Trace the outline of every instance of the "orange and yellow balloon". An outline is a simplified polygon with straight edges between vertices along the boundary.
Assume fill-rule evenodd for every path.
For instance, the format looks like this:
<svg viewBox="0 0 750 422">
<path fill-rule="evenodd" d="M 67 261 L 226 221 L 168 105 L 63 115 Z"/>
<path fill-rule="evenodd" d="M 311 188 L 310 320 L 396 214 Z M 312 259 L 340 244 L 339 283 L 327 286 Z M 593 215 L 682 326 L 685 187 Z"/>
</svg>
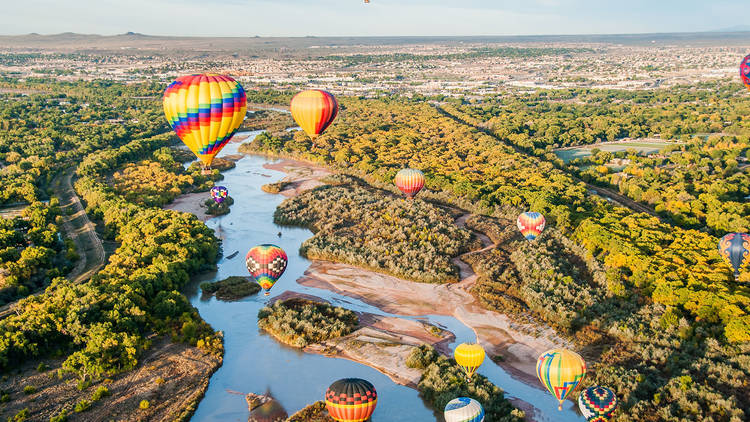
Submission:
<svg viewBox="0 0 750 422">
<path fill-rule="evenodd" d="M 337 101 L 333 95 L 323 90 L 306 90 L 295 95 L 292 99 L 290 105 L 291 114 L 297 123 L 307 134 L 313 141 L 327 129 L 337 116 L 339 107 Z"/>
<path fill-rule="evenodd" d="M 545 352 L 538 358 L 536 369 L 538 377 L 544 386 L 556 397 L 559 402 L 559 410 L 562 410 L 562 405 L 565 400 L 580 384 L 586 373 L 586 364 L 582 357 L 576 353 L 566 349 L 553 349 Z"/>
<path fill-rule="evenodd" d="M 416 169 L 407 168 L 399 171 L 394 178 L 394 183 L 398 189 L 402 191 L 406 195 L 408 199 L 413 199 L 416 194 L 424 187 L 425 181 L 424 175 L 421 171 Z"/>
<path fill-rule="evenodd" d="M 463 343 L 456 347 L 454 354 L 454 358 L 459 366 L 463 369 L 467 376 L 467 380 L 471 380 L 471 379 L 476 371 L 482 364 L 485 358 L 485 350 L 478 344 Z"/>
<path fill-rule="evenodd" d="M 247 105 L 246 94 L 241 85 L 229 76 L 214 74 L 200 74 L 179 77 L 166 88 L 163 98 L 164 112 L 169 123 L 179 137 L 201 161 L 205 169 L 209 168 L 213 159 L 234 135 L 245 118 Z"/>
</svg>

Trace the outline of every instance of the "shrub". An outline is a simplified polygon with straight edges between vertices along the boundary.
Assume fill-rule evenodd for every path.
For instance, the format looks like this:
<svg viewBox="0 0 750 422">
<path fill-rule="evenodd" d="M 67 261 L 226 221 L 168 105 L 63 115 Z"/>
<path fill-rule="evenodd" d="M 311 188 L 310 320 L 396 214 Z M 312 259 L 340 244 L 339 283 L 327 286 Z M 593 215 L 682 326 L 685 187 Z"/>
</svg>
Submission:
<svg viewBox="0 0 750 422">
<path fill-rule="evenodd" d="M 81 401 L 76 404 L 74 410 L 76 413 L 80 413 L 88 410 L 91 406 L 91 402 L 85 399 L 82 399 Z"/>
<path fill-rule="evenodd" d="M 139 404 L 139 408 L 143 410 L 145 410 L 149 408 L 150 404 L 148 400 L 142 400 Z"/>
<path fill-rule="evenodd" d="M 33 394 L 37 392 L 37 388 L 31 385 L 28 385 L 23 388 L 23 392 L 28 395 L 29 395 Z"/>
<path fill-rule="evenodd" d="M 101 399 L 110 395 L 111 394 L 107 387 L 103 386 L 100 386 L 93 394 L 91 400 L 95 402 L 95 401 L 99 401 Z"/>
</svg>

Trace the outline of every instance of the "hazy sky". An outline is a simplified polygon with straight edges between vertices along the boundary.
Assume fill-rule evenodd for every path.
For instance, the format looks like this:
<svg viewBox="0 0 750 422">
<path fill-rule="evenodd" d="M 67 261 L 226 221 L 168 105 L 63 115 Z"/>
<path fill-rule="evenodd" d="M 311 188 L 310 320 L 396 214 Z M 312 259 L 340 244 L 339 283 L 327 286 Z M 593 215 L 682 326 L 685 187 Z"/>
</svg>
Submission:
<svg viewBox="0 0 750 422">
<path fill-rule="evenodd" d="M 129 31 L 158 35 L 236 36 L 376 35 L 493 35 L 623 33 L 700 31 L 719 29 L 744 24 L 749 0 L 413 0 L 373 0 L 366 6 L 363 0 L 2 0 L 0 8 L 0 34 L 23 34 L 33 32 L 46 34 L 63 32 L 94 33 L 111 35 Z"/>
</svg>

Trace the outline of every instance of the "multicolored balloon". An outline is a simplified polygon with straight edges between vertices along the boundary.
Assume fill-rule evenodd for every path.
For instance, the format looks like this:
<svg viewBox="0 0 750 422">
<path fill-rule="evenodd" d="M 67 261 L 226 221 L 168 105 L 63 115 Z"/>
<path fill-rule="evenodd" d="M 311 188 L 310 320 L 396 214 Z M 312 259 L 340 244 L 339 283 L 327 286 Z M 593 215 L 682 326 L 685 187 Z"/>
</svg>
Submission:
<svg viewBox="0 0 750 422">
<path fill-rule="evenodd" d="M 582 391 L 578 398 L 579 409 L 588 422 L 606 422 L 610 420 L 618 405 L 618 401 L 616 396 L 613 391 L 607 388 L 599 386 L 590 387 Z"/>
<path fill-rule="evenodd" d="M 485 414 L 483 408 L 479 402 L 471 398 L 463 397 L 457 397 L 446 404 L 444 411 L 444 417 L 446 422 L 483 422 Z"/>
<path fill-rule="evenodd" d="M 292 99 L 290 105 L 291 114 L 297 123 L 307 134 L 313 141 L 327 129 L 337 116 L 339 108 L 338 103 L 333 95 L 323 90 L 306 90 L 295 95 Z"/>
<path fill-rule="evenodd" d="M 747 55 L 742 61 L 740 65 L 740 74 L 742 81 L 747 88 L 750 89 L 750 55 Z"/>
<path fill-rule="evenodd" d="M 526 239 L 531 241 L 541 234 L 545 227 L 546 221 L 543 215 L 537 212 L 524 212 L 517 218 L 517 226 L 518 228 Z"/>
<path fill-rule="evenodd" d="M 454 358 L 459 366 L 463 369 L 467 376 L 467 380 L 471 380 L 471 379 L 476 371 L 481 365 L 485 358 L 485 352 L 481 345 L 474 343 L 471 344 L 467 343 L 463 343 L 457 346 L 454 352 Z"/>
<path fill-rule="evenodd" d="M 546 388 L 556 397 L 559 402 L 559 410 L 562 410 L 562 405 L 566 398 L 576 389 L 583 379 L 586 373 L 586 365 L 581 356 L 576 353 L 566 349 L 553 349 L 545 352 L 540 356 L 537 362 L 536 371 L 539 379 Z"/>
<path fill-rule="evenodd" d="M 721 238 L 718 244 L 718 249 L 720 254 L 725 260 L 734 270 L 735 277 L 739 277 L 740 271 L 743 268 L 747 266 L 750 261 L 748 257 L 750 254 L 750 235 L 743 233 L 729 233 Z"/>
<path fill-rule="evenodd" d="M 251 275 L 260 286 L 266 291 L 264 295 L 269 295 L 269 291 L 284 272 L 287 266 L 288 260 L 287 256 L 284 250 L 275 245 L 269 244 L 264 244 L 251 248 L 246 256 L 246 262 L 247 268 Z"/>
<path fill-rule="evenodd" d="M 228 194 L 228 190 L 226 187 L 222 186 L 215 186 L 210 189 L 210 194 L 213 199 L 217 204 L 221 204 L 227 198 Z"/>
<path fill-rule="evenodd" d="M 205 170 L 209 169 L 213 159 L 238 130 L 246 115 L 247 102 L 245 92 L 240 84 L 229 76 L 214 74 L 201 74 L 179 77 L 166 88 L 163 98 L 164 111 L 169 124 L 179 137 L 202 162 Z"/>
<path fill-rule="evenodd" d="M 325 402 L 329 415 L 335 420 L 341 422 L 360 422 L 367 421 L 372 415 L 377 405 L 377 393 L 373 385 L 369 382 L 365 380 L 356 378 L 345 378 L 337 381 L 330 385 L 325 394 Z"/>
<path fill-rule="evenodd" d="M 409 199 L 413 199 L 416 194 L 424 187 L 425 181 L 424 174 L 419 170 L 410 168 L 406 168 L 399 171 L 394 178 L 394 182 L 397 188 L 403 192 Z"/>
</svg>

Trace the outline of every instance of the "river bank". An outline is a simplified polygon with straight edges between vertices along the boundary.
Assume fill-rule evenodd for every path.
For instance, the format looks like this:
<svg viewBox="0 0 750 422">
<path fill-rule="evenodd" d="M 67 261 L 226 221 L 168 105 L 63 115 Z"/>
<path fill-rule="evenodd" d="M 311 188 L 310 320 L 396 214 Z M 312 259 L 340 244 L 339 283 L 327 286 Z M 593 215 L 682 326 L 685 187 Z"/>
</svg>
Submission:
<svg viewBox="0 0 750 422">
<path fill-rule="evenodd" d="M 313 260 L 304 275 L 296 281 L 304 286 L 328 290 L 346 296 L 355 298 L 390 313 L 407 316 L 436 315 L 453 316 L 473 330 L 479 343 L 484 347 L 490 357 L 499 357 L 497 364 L 525 383 L 536 385 L 536 360 L 541 353 L 552 348 L 571 347 L 569 342 L 559 337 L 551 328 L 516 322 L 506 315 L 485 309 L 469 291 L 476 277 L 470 266 L 457 257 L 453 261 L 461 270 L 461 282 L 452 284 L 431 284 L 410 282 L 393 276 L 349 265 L 325 261 Z M 265 168 L 282 171 L 288 175 L 284 180 L 292 184 L 280 194 L 290 197 L 323 184 L 320 180 L 331 172 L 306 162 L 286 159 L 274 164 L 265 164 Z M 394 318 L 390 325 L 391 335 L 406 329 L 411 320 Z M 491 240 L 484 234 L 478 233 L 483 251 L 494 246 Z M 458 226 L 464 227 L 469 214 L 464 214 L 455 221 Z M 398 368 L 384 368 L 386 373 L 395 372 Z"/>
</svg>

